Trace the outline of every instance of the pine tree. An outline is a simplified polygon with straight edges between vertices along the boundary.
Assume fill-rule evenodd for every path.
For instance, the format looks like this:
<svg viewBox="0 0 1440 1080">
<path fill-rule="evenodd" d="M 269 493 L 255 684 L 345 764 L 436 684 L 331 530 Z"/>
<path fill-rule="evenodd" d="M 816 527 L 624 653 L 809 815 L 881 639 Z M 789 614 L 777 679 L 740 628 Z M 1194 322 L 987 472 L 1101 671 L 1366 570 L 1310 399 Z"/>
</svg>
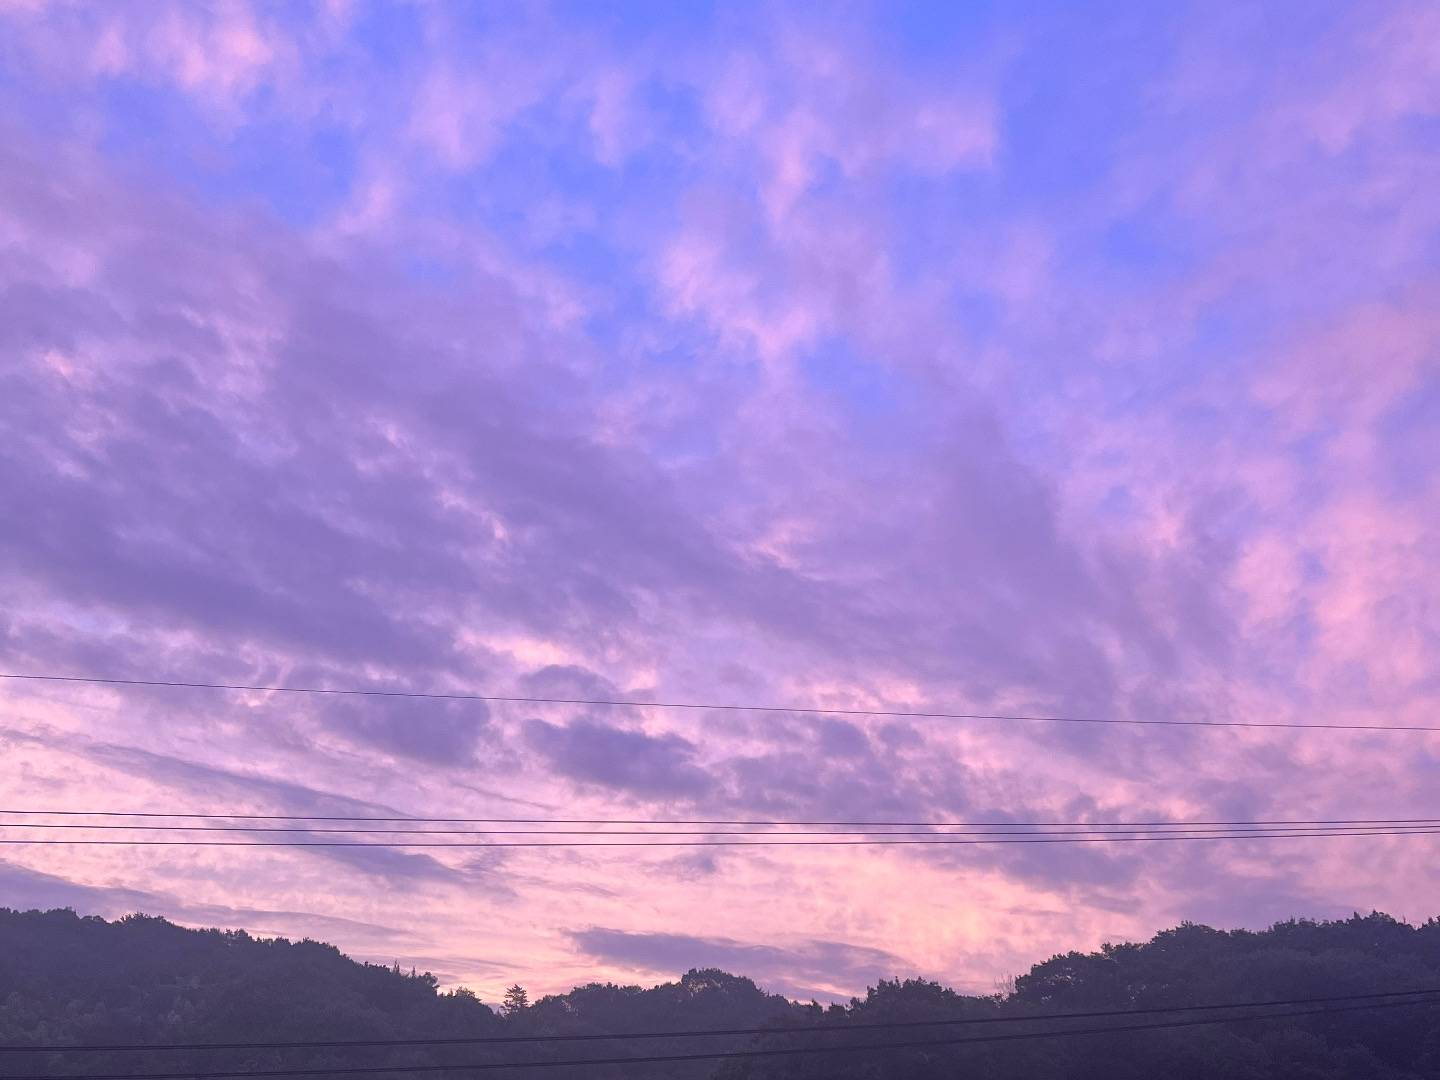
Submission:
<svg viewBox="0 0 1440 1080">
<path fill-rule="evenodd" d="M 528 1008 L 528 992 L 521 986 L 515 983 L 505 993 L 502 1005 L 504 1011 L 507 1016 L 520 1012 Z"/>
</svg>

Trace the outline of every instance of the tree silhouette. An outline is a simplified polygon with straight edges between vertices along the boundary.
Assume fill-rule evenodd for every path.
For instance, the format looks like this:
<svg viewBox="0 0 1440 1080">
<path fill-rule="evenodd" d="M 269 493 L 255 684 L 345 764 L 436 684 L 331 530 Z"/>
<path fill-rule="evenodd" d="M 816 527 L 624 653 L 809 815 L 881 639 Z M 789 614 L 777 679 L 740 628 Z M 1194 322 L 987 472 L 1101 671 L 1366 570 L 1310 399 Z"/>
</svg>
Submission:
<svg viewBox="0 0 1440 1080">
<path fill-rule="evenodd" d="M 458 1038 L 519 1033 L 545 1035 L 823 1025 L 827 1031 L 773 1035 L 760 1046 L 845 1046 L 844 1052 L 713 1061 L 682 1061 L 643 1075 L 682 1080 L 1156 1080 L 1440 1080 L 1440 998 L 1421 998 L 1402 1007 L 1285 1015 L 1263 1021 L 1017 1042 L 865 1050 L 866 1044 L 944 1038 L 943 1030 L 899 1033 L 870 1024 L 989 1020 L 1046 1013 L 1183 1006 L 1228 1001 L 1279 1001 L 1440 986 L 1440 921 L 1413 925 L 1377 913 L 1336 921 L 1290 920 L 1261 931 L 1224 931 L 1187 923 L 1145 941 L 1053 956 L 990 996 L 966 995 L 917 977 L 883 980 L 847 1005 L 800 1005 L 763 991 L 750 980 L 713 969 L 691 970 L 676 980 L 648 988 L 595 983 L 534 1000 L 517 984 L 504 995 L 505 1021 L 465 990 L 442 992 L 434 975 L 399 972 L 394 965 L 356 963 L 321 942 L 254 938 L 241 931 L 191 930 L 142 915 L 112 921 L 61 911 L 21 913 L 0 908 L 0 1044 L 213 1043 L 269 1040 Z M 201 1067 L 201 1060 L 145 1052 L 107 1057 L 57 1052 L 39 1072 L 90 1075 Z M 606 1056 L 683 1055 L 701 1049 L 693 1039 L 619 1040 L 605 1043 Z M 547 1069 L 546 1080 L 628 1080 L 642 1073 L 622 1066 Z M 244 1069 L 294 1069 L 294 1051 L 256 1048 L 244 1058 Z M 515 1047 L 502 1044 L 467 1048 L 467 1059 L 479 1063 L 524 1060 Z M 396 1073 L 391 1080 L 431 1080 L 432 1073 Z M 972 1037 L 994 1029 L 960 1027 L 955 1036 Z"/>
</svg>

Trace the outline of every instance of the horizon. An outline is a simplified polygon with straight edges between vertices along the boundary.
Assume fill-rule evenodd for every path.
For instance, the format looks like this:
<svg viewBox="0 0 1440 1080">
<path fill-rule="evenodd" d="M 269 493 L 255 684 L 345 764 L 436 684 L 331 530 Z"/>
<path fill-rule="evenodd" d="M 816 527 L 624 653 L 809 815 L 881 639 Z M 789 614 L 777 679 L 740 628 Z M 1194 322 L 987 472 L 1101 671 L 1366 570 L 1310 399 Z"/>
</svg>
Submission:
<svg viewBox="0 0 1440 1080">
<path fill-rule="evenodd" d="M 156 920 L 189 932 L 243 933 L 256 941 L 289 944 L 311 943 L 335 949 L 342 958 L 360 964 L 382 968 L 402 974 L 436 977 L 437 992 L 474 991 L 472 987 L 457 983 L 447 984 L 430 970 L 423 970 L 399 957 L 387 960 L 354 956 L 328 940 L 308 936 L 299 938 L 254 933 L 243 927 L 186 925 L 159 914 L 137 911 L 113 918 L 81 913 L 70 907 L 17 909 L 0 903 L 0 915 L 51 915 L 65 912 L 81 919 L 94 918 L 113 926 L 129 919 Z M 784 988 L 775 988 L 745 972 L 698 963 L 674 971 L 650 973 L 659 981 L 649 988 L 640 983 L 589 980 L 577 983 L 567 989 L 531 995 L 530 1004 L 598 984 L 630 988 L 650 989 L 679 983 L 687 974 L 713 971 L 752 982 L 761 993 L 778 994 L 794 1004 L 843 1005 L 863 996 L 883 982 L 933 981 L 952 990 L 956 988 L 916 973 L 894 972 L 844 999 L 827 999 L 802 992 L 799 996 Z M 1284 926 L 1309 925 L 1321 928 L 1380 918 L 1411 930 L 1440 923 L 1440 913 L 1417 922 L 1376 911 L 1365 913 L 1356 911 L 1344 918 L 1318 920 L 1295 915 L 1258 930 L 1246 927 L 1213 927 L 1187 922 L 1158 930 L 1144 941 L 1102 941 L 1100 949 L 1128 945 L 1146 945 L 1185 929 L 1212 930 L 1224 935 L 1247 933 L 1262 935 Z M 1068 954 L 1070 950 L 1036 959 L 1027 967 L 996 981 L 989 991 L 956 991 L 968 996 L 1003 999 L 1014 995 L 1014 980 L 1049 962 Z M 488 1001 L 484 995 L 476 994 L 476 999 L 494 1011 L 510 989 L 505 988 Z M 515 984 L 528 991 L 535 984 L 518 976 Z"/>
<path fill-rule="evenodd" d="M 626 983 L 686 961 L 843 998 L 897 969 L 979 993 L 1033 958 L 1191 923 L 1259 928 L 1295 913 L 1423 912 L 1440 884 L 1440 570 L 1440 7 L 1430 4 L 769 3 L 0 0 L 0 903 L 70 904 L 107 916 L 144 906 L 188 924 L 236 923 L 410 962 L 493 999 L 518 979 L 539 994 L 591 977 Z"/>
</svg>

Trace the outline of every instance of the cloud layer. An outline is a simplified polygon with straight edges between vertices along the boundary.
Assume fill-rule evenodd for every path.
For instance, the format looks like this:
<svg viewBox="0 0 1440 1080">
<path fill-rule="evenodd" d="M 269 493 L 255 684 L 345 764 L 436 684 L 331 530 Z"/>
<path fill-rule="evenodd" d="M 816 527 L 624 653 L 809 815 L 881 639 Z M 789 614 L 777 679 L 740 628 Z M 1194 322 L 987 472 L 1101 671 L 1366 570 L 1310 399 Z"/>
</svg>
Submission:
<svg viewBox="0 0 1440 1080">
<path fill-rule="evenodd" d="M 568 5 L 517 11 L 443 6 L 54 3 L 0 9 L 0 639 L 8 670 L 539 696 L 1150 718 L 1433 724 L 1440 695 L 1440 389 L 1435 14 L 1423 4 L 1320 10 L 1298 28 L 1278 9 L 1205 18 L 1139 6 L 958 20 L 922 6 L 849 9 L 843 18 L 691 8 L 642 22 Z M 544 817 L 681 816 L 987 820 L 1428 816 L 1438 760 L 1429 736 L 1210 731 L 346 698 L 6 683 L 0 792 L 11 807 Z M 328 936 L 363 955 L 423 957 L 485 993 L 717 963 L 799 995 L 853 993 L 880 975 L 921 973 L 980 990 L 1045 954 L 1192 918 L 1237 923 L 1375 907 L 1422 918 L 1436 881 L 1417 839 L 1071 849 L 410 852 L 8 849 L 0 903 L 69 903 Z"/>
</svg>

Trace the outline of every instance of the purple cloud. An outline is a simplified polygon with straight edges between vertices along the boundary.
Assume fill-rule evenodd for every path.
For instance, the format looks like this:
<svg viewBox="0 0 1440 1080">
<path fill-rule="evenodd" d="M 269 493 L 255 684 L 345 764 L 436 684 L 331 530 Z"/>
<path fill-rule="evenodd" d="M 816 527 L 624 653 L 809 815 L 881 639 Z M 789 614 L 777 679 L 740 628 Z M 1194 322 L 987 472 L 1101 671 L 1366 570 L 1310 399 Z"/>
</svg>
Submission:
<svg viewBox="0 0 1440 1080">
<path fill-rule="evenodd" d="M 848 990 L 837 993 L 835 986 L 862 988 L 910 970 L 902 960 L 884 951 L 824 940 L 806 941 L 792 948 L 750 945 L 735 941 L 678 934 L 631 932 L 601 928 L 569 932 L 576 946 L 587 955 L 637 971 L 661 975 L 676 974 L 687 968 L 712 967 L 750 976 L 771 991 L 802 1000 L 838 1000 L 850 995 Z"/>
<path fill-rule="evenodd" d="M 1144 718 L 1431 723 L 1440 701 L 1437 484 L 1436 158 L 1426 136 L 1440 84 L 1433 13 L 1404 3 L 1320 12 L 1301 36 L 1264 11 L 1214 22 L 1126 8 L 924 29 L 878 6 L 818 22 L 799 10 L 715 17 L 700 7 L 644 24 L 537 10 L 467 22 L 446 8 L 156 4 L 116 8 L 37 3 L 0 12 L 0 643 L 12 670 L 529 696 Z M 605 708 L 4 684 L 7 805 L 476 817 L 691 816 L 1000 821 L 1424 815 L 1434 784 L 1425 743 L 1385 737 Z M 894 952 L 988 987 L 1039 956 L 1198 917 L 1250 923 L 1355 905 L 1422 914 L 1436 874 L 1397 838 L 1246 845 L 628 853 L 552 850 L 206 852 L 37 849 L 7 855 L 16 893 L 104 909 L 131 896 L 279 927 L 325 918 L 343 945 L 371 925 L 414 935 L 413 950 L 491 996 L 522 975 L 538 991 L 645 962 L 746 961 L 789 988 L 859 985 Z M 579 897 L 585 925 L 693 931 L 556 939 Z M 794 945 L 795 924 L 851 946 Z"/>
<path fill-rule="evenodd" d="M 458 701 L 440 702 L 399 698 L 350 698 L 330 699 L 321 706 L 321 722 L 335 731 L 431 766 L 469 766 L 475 763 L 478 744 L 487 732 L 489 710 L 482 701 Z"/>
<path fill-rule="evenodd" d="M 528 721 L 524 728 L 525 740 L 555 773 L 585 783 L 602 785 L 644 798 L 684 797 L 693 800 L 702 799 L 714 784 L 709 774 L 695 763 L 695 745 L 677 735 L 652 736 L 581 719 L 562 727 L 539 720 Z"/>
</svg>

